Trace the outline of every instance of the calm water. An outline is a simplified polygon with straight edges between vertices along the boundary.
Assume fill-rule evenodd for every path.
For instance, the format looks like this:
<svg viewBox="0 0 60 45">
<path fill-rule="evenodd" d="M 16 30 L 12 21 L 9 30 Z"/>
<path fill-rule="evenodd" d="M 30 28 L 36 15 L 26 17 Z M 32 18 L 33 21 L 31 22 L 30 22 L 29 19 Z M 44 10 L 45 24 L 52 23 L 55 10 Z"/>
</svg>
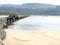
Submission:
<svg viewBox="0 0 60 45">
<path fill-rule="evenodd" d="M 0 18 L 4 18 L 10 16 L 8 15 L 0 15 Z"/>
<path fill-rule="evenodd" d="M 26 30 L 31 29 L 52 29 L 60 31 L 60 17 L 56 16 L 29 16 L 29 17 L 19 20 L 18 21 L 14 23 L 15 24 L 8 27 L 8 28 L 21 29 L 28 29 Z"/>
</svg>

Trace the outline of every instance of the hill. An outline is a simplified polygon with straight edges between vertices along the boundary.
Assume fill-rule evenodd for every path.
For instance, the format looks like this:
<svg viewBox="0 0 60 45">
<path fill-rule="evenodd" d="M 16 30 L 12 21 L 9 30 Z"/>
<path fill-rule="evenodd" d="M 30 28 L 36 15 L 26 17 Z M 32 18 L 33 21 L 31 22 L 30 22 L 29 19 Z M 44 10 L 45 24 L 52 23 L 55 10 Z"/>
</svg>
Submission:
<svg viewBox="0 0 60 45">
<path fill-rule="evenodd" d="M 60 5 L 55 5 L 47 4 L 35 3 L 27 3 L 20 5 L 8 4 L 0 4 L 0 14 L 4 13 L 2 14 L 8 14 L 12 12 L 14 13 L 23 14 L 29 14 L 38 15 L 42 14 L 43 15 L 47 14 L 52 15 L 60 15 Z M 6 13 L 7 12 L 9 13 Z"/>
</svg>

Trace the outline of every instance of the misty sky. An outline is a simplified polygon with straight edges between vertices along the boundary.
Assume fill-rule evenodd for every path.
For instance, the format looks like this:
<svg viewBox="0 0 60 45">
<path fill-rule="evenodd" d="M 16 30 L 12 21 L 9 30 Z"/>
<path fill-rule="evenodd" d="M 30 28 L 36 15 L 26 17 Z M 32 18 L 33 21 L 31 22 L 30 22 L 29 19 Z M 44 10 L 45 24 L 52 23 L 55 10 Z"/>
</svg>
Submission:
<svg viewBox="0 0 60 45">
<path fill-rule="evenodd" d="M 60 0 L 0 0 L 0 4 L 19 4 L 30 3 L 44 3 L 49 4 L 60 5 Z"/>
</svg>

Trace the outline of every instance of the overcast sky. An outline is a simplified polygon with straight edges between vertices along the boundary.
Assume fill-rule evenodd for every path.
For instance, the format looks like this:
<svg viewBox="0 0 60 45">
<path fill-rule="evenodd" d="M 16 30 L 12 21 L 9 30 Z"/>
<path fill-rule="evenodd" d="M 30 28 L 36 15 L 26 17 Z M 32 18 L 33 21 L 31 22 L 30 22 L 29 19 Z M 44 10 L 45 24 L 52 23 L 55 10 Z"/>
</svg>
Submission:
<svg viewBox="0 0 60 45">
<path fill-rule="evenodd" d="M 19 4 L 30 3 L 44 3 L 49 4 L 60 5 L 60 0 L 0 0 L 0 4 Z"/>
</svg>

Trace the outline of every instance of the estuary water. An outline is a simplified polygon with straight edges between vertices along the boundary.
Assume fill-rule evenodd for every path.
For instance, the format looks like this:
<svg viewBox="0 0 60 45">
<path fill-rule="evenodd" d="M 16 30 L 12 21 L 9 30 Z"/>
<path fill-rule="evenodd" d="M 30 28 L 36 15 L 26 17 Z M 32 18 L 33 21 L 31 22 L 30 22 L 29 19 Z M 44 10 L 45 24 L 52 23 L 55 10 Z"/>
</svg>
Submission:
<svg viewBox="0 0 60 45">
<path fill-rule="evenodd" d="M 4 18 L 10 16 L 8 15 L 0 15 L 0 18 Z"/>
<path fill-rule="evenodd" d="M 23 29 L 26 30 L 24 29 L 28 30 L 39 29 L 37 30 L 44 29 L 50 29 L 60 31 L 60 16 L 29 16 L 29 17 L 19 20 L 14 23 L 15 24 L 10 26 L 7 28 L 19 29 Z"/>
</svg>

